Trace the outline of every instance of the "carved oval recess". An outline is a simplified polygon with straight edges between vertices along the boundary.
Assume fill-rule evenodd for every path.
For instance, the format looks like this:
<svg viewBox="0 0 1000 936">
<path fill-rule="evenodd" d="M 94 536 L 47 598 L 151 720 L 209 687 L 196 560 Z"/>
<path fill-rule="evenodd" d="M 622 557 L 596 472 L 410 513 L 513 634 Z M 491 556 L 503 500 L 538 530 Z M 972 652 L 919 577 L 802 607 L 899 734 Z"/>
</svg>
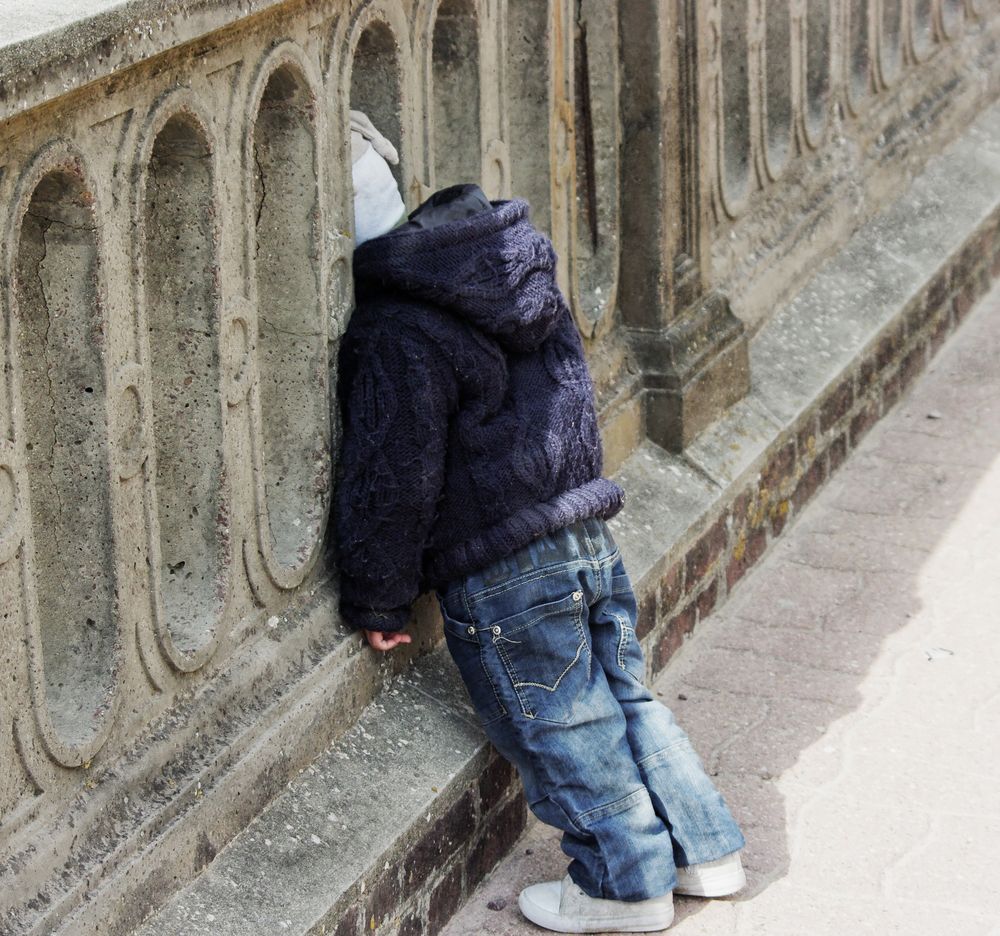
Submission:
<svg viewBox="0 0 1000 936">
<path fill-rule="evenodd" d="M 888 86 L 896 81 L 903 66 L 903 0 L 881 0 L 880 17 L 878 68 L 882 86 Z"/>
<path fill-rule="evenodd" d="M 480 27 L 475 0 L 443 0 L 437 5 L 430 45 L 431 65 L 431 101 L 433 152 L 433 187 L 438 189 L 461 183 L 481 183 L 483 161 L 482 150 L 480 67 Z"/>
<path fill-rule="evenodd" d="M 949 40 L 954 39 L 961 35 L 965 24 L 965 0 L 940 0 L 940 18 L 942 34 Z"/>
<path fill-rule="evenodd" d="M 15 739 L 18 718 L 13 713 L 13 709 L 0 694 L 0 724 L 12 729 L 0 734 L 0 813 L 3 817 L 3 829 L 6 836 L 12 836 L 24 821 L 32 803 L 43 789 L 34 779 L 18 749 Z"/>
<path fill-rule="evenodd" d="M 806 138 L 811 147 L 819 146 L 827 124 L 830 106 L 831 66 L 831 11 L 830 0 L 807 0 L 805 15 L 805 48 L 804 52 L 805 74 L 805 103 L 804 107 Z"/>
<path fill-rule="evenodd" d="M 333 238 L 328 254 L 329 258 L 329 272 L 327 278 L 327 306 L 329 310 L 329 322 L 331 341 L 339 340 L 345 330 L 354 304 L 353 283 L 351 268 L 351 258 L 353 243 L 349 237 L 338 234 Z"/>
<path fill-rule="evenodd" d="M 350 106 L 367 114 L 377 129 L 395 146 L 400 157 L 399 163 L 390 167 L 405 200 L 411 194 L 408 175 L 412 175 L 412 167 L 407 165 L 408 141 L 403 98 L 404 52 L 404 35 L 395 24 L 396 17 L 392 17 L 379 6 L 367 8 L 354 24 L 349 39 L 349 51 L 344 57 L 349 87 Z"/>
<path fill-rule="evenodd" d="M 141 233 L 142 304 L 148 337 L 155 453 L 150 509 L 156 634 L 161 648 L 172 665 L 187 672 L 203 664 L 216 645 L 216 632 L 226 596 L 229 563 L 228 510 L 224 459 L 216 211 L 217 176 L 213 145 L 200 105 L 188 94 L 170 96 L 156 109 L 143 150 L 137 211 Z"/>
<path fill-rule="evenodd" d="M 112 422 L 115 427 L 114 444 L 111 448 L 111 460 L 116 478 L 125 481 L 135 477 L 143 468 L 148 456 L 147 445 L 143 424 L 144 410 L 143 396 L 144 372 L 142 366 L 135 362 L 130 362 L 117 369 L 112 376 L 109 409 L 114 415 Z"/>
<path fill-rule="evenodd" d="M 507 143 L 500 139 L 494 138 L 489 141 L 485 149 L 483 173 L 483 189 L 487 196 L 493 199 L 511 198 L 510 175 L 510 158 Z"/>
<path fill-rule="evenodd" d="M 105 354 L 107 327 L 103 307 L 100 239 L 94 193 L 80 158 L 67 144 L 55 143 L 43 150 L 22 177 L 13 238 L 11 280 L 13 289 L 12 354 L 15 372 L 15 411 L 22 413 L 21 444 L 27 482 L 24 500 L 31 518 L 25 584 L 32 690 L 36 720 L 47 753 L 63 765 L 75 766 L 92 756 L 107 736 L 117 696 L 117 671 L 120 664 L 111 509 Z"/>
<path fill-rule="evenodd" d="M 793 101 L 792 11 L 790 2 L 771 3 L 765 5 L 765 46 L 763 87 L 766 117 L 765 136 L 766 145 L 765 150 L 768 173 L 772 179 L 776 178 L 788 160 L 791 153 L 794 121 Z"/>
<path fill-rule="evenodd" d="M 0 566 L 12 560 L 20 547 L 23 537 L 22 519 L 23 513 L 19 479 L 23 476 L 18 464 L 16 445 L 9 441 L 0 439 Z"/>
<path fill-rule="evenodd" d="M 937 39 L 935 25 L 935 0 L 911 0 L 910 31 L 910 41 L 914 56 L 917 61 L 924 61 L 933 53 L 937 45 Z"/>
<path fill-rule="evenodd" d="M 752 176 L 750 93 L 749 73 L 750 65 L 748 6 L 746 0 L 723 0 L 720 4 L 721 22 L 721 86 L 718 116 L 721 149 L 720 160 L 721 189 L 727 213 L 734 215 L 751 190 Z"/>
<path fill-rule="evenodd" d="M 231 407 L 239 406 L 247 401 L 256 382 L 256 343 L 253 331 L 254 317 L 248 301 L 243 296 L 231 303 L 223 318 L 222 330 L 226 364 L 225 396 L 227 404 Z"/>
<path fill-rule="evenodd" d="M 508 141 L 511 191 L 531 204 L 533 221 L 543 231 L 552 232 L 552 205 L 550 156 L 547 137 L 550 120 L 549 97 L 550 0 L 507 0 L 506 87 L 509 134 Z"/>
<path fill-rule="evenodd" d="M 246 151 L 250 203 L 249 262 L 256 301 L 253 338 L 256 361 L 254 443 L 257 497 L 264 509 L 258 509 L 258 541 L 270 577 L 281 589 L 297 586 L 318 555 L 328 504 L 331 475 L 327 332 L 323 296 L 323 217 L 317 146 L 318 110 L 311 72 L 299 50 L 287 42 L 274 50 L 259 69 L 250 115 Z"/>
<path fill-rule="evenodd" d="M 846 68 L 847 98 L 852 111 L 857 114 L 872 91 L 872 73 L 873 67 L 871 45 L 872 40 L 871 29 L 870 7 L 874 7 L 873 0 L 847 0 Z"/>
</svg>

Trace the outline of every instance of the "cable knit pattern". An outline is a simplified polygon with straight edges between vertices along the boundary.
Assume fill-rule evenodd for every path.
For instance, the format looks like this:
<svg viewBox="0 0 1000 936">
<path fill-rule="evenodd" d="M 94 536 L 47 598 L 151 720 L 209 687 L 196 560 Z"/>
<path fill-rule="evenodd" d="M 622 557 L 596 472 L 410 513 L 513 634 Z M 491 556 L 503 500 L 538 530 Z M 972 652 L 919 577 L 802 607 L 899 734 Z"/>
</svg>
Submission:
<svg viewBox="0 0 1000 936">
<path fill-rule="evenodd" d="M 550 241 L 532 227 L 524 200 L 494 202 L 491 210 L 427 230 L 401 228 L 361 245 L 354 254 L 357 306 L 341 345 L 339 377 L 343 424 L 336 525 L 342 613 L 347 624 L 372 630 L 395 631 L 407 625 L 412 601 L 419 593 L 496 561 L 541 535 L 588 516 L 611 517 L 621 508 L 625 495 L 619 486 L 601 476 L 602 454 L 590 378 L 577 328 L 555 281 L 556 258 Z"/>
</svg>

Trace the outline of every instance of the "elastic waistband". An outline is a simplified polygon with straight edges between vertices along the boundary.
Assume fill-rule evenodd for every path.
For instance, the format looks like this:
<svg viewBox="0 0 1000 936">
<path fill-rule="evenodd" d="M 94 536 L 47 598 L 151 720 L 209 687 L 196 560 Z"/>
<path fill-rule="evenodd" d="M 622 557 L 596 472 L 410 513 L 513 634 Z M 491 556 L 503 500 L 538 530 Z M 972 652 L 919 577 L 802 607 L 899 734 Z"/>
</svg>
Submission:
<svg viewBox="0 0 1000 936">
<path fill-rule="evenodd" d="M 594 516 L 572 522 L 566 526 L 538 537 L 509 555 L 467 575 L 464 579 L 464 586 L 469 595 L 502 583 L 518 575 L 576 559 L 602 560 L 615 553 L 618 548 L 604 519 Z"/>
<path fill-rule="evenodd" d="M 493 527 L 478 532 L 466 540 L 427 556 L 424 578 L 428 585 L 439 590 L 455 580 L 490 566 L 499 560 L 509 556 L 546 533 L 561 530 L 584 518 L 611 518 L 623 507 L 625 495 L 621 487 L 609 479 L 597 478 L 556 495 L 547 501 L 528 505 L 518 510 Z"/>
</svg>

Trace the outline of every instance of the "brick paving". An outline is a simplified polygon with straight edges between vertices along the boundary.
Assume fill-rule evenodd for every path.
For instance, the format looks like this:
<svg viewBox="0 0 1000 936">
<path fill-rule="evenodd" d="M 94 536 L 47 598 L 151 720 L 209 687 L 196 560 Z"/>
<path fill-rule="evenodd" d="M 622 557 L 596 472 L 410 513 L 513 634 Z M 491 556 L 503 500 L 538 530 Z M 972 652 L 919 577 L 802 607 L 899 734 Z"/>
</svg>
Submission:
<svg viewBox="0 0 1000 936">
<path fill-rule="evenodd" d="M 727 900 L 676 899 L 676 936 L 826 936 L 863 936 L 895 933 L 1000 936 L 1000 445 L 1000 288 L 981 302 L 895 409 L 873 428 L 849 460 L 720 609 L 704 621 L 654 685 L 685 727 L 745 831 L 749 885 L 744 893 Z M 515 903 L 520 887 L 537 880 L 561 877 L 567 864 L 552 830 L 532 820 L 521 840 L 443 931 L 444 936 L 518 936 L 543 932 L 522 919 Z"/>
</svg>

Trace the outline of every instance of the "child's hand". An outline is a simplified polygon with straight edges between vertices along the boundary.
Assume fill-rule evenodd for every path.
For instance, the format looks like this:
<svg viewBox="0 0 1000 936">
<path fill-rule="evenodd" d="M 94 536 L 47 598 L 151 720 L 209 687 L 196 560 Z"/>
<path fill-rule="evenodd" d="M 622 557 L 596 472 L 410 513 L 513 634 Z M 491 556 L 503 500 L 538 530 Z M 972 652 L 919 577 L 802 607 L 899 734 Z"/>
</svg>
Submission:
<svg viewBox="0 0 1000 936">
<path fill-rule="evenodd" d="M 387 632 L 368 630 L 364 631 L 368 643 L 373 649 L 385 652 L 391 650 L 401 644 L 408 644 L 412 640 L 411 636 L 402 631 Z"/>
</svg>

